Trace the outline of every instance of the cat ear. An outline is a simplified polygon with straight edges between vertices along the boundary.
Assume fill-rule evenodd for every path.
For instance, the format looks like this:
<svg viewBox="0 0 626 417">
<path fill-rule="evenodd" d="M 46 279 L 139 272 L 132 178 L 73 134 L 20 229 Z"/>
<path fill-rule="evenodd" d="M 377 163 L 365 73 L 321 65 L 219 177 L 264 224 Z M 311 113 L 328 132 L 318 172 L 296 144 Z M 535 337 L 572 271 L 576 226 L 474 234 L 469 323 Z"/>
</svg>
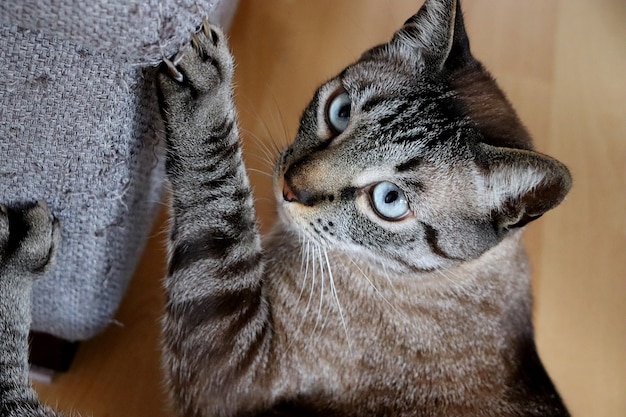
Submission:
<svg viewBox="0 0 626 417">
<path fill-rule="evenodd" d="M 427 0 L 416 14 L 406 21 L 402 28 L 395 33 L 390 45 L 413 56 L 417 56 L 419 63 L 427 72 L 436 73 L 445 68 L 452 70 L 468 62 L 473 60 L 470 50 L 469 41 L 466 33 L 459 0 Z"/>
<path fill-rule="evenodd" d="M 481 144 L 481 155 L 477 161 L 483 173 L 484 177 L 486 204 L 495 226 L 500 230 L 504 230 L 523 226 L 529 222 L 538 218 L 549 210 L 555 207 L 563 200 L 570 189 L 572 184 L 571 176 L 567 167 L 555 159 L 533 151 L 494 147 L 486 144 Z"/>
</svg>

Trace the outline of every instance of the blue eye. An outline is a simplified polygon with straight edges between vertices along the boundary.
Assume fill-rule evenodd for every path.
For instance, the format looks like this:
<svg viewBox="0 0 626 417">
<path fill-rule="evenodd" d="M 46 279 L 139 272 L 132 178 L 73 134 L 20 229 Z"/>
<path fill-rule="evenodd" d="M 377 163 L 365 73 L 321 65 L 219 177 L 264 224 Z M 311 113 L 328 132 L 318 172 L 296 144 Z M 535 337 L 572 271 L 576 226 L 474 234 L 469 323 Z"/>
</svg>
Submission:
<svg viewBox="0 0 626 417">
<path fill-rule="evenodd" d="M 347 127 L 350 121 L 351 107 L 351 101 L 349 96 L 345 91 L 332 98 L 327 108 L 327 120 L 331 128 L 338 133 L 342 133 Z"/>
<path fill-rule="evenodd" d="M 393 183 L 385 181 L 375 185 L 371 190 L 371 203 L 374 210 L 381 218 L 392 221 L 404 219 L 410 212 L 408 203 L 402 190 Z"/>
</svg>

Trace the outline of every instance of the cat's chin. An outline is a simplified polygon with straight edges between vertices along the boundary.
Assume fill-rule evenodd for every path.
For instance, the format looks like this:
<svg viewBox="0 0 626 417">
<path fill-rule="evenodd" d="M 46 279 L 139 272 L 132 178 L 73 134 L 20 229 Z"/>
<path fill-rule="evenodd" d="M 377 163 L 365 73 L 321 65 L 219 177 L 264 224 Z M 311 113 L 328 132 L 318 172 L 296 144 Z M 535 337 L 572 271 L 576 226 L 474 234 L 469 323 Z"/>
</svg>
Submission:
<svg viewBox="0 0 626 417">
<path fill-rule="evenodd" d="M 278 227 L 285 231 L 293 232 L 297 234 L 301 234 L 303 229 L 299 226 L 298 217 L 294 215 L 293 210 L 288 207 L 289 203 L 284 202 L 279 200 L 276 205 L 277 217 L 277 223 L 276 227 Z"/>
</svg>

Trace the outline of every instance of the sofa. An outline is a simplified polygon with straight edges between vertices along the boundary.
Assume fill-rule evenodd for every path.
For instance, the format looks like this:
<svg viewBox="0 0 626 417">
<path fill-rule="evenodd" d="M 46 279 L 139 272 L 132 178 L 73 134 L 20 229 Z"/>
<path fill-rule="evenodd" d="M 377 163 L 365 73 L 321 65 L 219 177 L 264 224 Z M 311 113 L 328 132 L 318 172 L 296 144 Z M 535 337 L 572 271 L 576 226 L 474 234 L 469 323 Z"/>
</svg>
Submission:
<svg viewBox="0 0 626 417">
<path fill-rule="evenodd" d="M 0 203 L 18 205 L 31 201 L 45 200 L 62 223 L 62 242 L 54 268 L 34 287 L 32 331 L 67 341 L 78 341 L 91 338 L 111 323 L 142 252 L 161 200 L 164 180 L 162 128 L 153 81 L 155 68 L 164 56 L 172 56 L 188 39 L 205 15 L 213 22 L 229 26 L 238 0 L 97 0 L 86 2 L 75 0 L 22 0 L 0 2 Z"/>
</svg>

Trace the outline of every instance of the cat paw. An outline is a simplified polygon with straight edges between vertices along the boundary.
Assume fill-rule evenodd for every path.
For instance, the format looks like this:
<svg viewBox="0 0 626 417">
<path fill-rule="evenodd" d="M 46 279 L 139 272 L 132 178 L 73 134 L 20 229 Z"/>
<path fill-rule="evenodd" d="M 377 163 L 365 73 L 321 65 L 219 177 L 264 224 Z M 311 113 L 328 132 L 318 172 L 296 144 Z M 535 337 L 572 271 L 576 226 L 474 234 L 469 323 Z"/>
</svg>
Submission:
<svg viewBox="0 0 626 417">
<path fill-rule="evenodd" d="M 15 279 L 21 279 L 27 275 L 32 281 L 42 274 L 51 263 L 55 256 L 60 240 L 60 223 L 52 214 L 45 202 L 37 202 L 20 209 L 12 210 L 0 204 L 0 279 L 5 280 L 6 276 Z"/>
<path fill-rule="evenodd" d="M 164 58 L 158 80 L 160 90 L 165 99 L 173 98 L 177 95 L 185 96 L 189 93 L 196 97 L 210 93 L 221 85 L 230 85 L 234 69 L 234 62 L 223 32 L 217 27 L 211 24 L 204 18 L 203 22 L 198 31 L 192 34 L 190 43 L 182 48 L 172 59 Z"/>
</svg>

